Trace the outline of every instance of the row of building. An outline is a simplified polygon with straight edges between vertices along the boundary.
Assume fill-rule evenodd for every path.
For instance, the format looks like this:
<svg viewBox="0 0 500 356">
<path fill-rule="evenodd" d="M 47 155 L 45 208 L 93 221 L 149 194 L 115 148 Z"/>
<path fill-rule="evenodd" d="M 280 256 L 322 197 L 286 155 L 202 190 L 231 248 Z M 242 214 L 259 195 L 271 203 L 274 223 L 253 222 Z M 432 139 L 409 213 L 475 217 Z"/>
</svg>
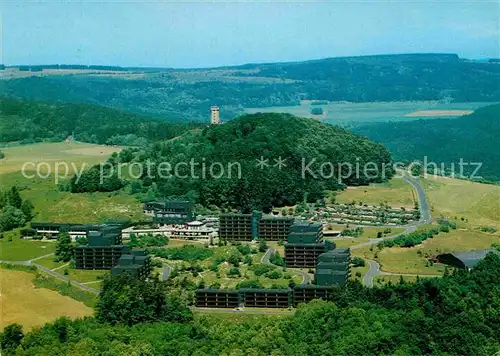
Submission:
<svg viewBox="0 0 500 356">
<path fill-rule="evenodd" d="M 197 289 L 195 295 L 195 306 L 205 308 L 238 308 L 243 307 L 266 308 L 285 308 L 294 307 L 301 303 L 305 303 L 315 299 L 330 300 L 334 289 L 332 286 L 306 285 L 301 285 L 293 288 L 281 289 L 250 289 L 228 290 L 206 289 Z"/>
</svg>

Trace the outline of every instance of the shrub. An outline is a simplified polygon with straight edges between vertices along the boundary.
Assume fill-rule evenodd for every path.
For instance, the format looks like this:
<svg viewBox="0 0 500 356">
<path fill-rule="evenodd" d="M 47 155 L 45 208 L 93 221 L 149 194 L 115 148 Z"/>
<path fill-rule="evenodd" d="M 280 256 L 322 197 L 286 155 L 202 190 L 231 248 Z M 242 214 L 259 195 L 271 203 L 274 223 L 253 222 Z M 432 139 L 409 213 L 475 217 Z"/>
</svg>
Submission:
<svg viewBox="0 0 500 356">
<path fill-rule="evenodd" d="M 352 263 L 354 267 L 363 267 L 365 266 L 365 262 L 363 258 L 358 257 L 354 257 L 351 263 Z"/>
<path fill-rule="evenodd" d="M 265 274 L 266 277 L 270 279 L 279 279 L 283 277 L 283 274 L 278 270 L 273 270 L 275 271 L 271 271 Z"/>
</svg>

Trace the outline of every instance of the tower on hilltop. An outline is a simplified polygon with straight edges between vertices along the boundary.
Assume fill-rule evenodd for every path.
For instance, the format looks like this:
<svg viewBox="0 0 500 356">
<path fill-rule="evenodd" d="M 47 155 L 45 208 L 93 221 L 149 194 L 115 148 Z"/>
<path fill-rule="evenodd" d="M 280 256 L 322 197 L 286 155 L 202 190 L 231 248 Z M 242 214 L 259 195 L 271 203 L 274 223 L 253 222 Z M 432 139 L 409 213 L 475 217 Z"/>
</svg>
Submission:
<svg viewBox="0 0 500 356">
<path fill-rule="evenodd" d="M 217 125 L 221 123 L 219 113 L 219 107 L 217 106 L 212 106 L 211 109 L 211 121 L 210 121 L 212 125 Z"/>
</svg>

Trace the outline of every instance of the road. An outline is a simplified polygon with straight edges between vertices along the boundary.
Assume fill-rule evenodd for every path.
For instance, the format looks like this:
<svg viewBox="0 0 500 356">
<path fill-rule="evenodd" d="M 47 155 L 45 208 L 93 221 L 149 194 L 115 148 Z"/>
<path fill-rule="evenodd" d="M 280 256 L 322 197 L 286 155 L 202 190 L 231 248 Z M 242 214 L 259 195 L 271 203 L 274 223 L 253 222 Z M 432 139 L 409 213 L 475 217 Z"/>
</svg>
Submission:
<svg viewBox="0 0 500 356">
<path fill-rule="evenodd" d="M 413 187 L 417 193 L 419 203 L 420 217 L 419 221 L 411 223 L 406 225 L 398 226 L 406 229 L 401 233 L 371 240 L 367 242 L 352 246 L 350 250 L 354 250 L 373 245 L 385 240 L 393 239 L 399 236 L 407 234 L 416 231 L 417 227 L 424 224 L 430 224 L 432 221 L 429 205 L 424 191 L 417 180 L 405 174 L 404 173 L 403 179 Z"/>
<path fill-rule="evenodd" d="M 395 235 L 393 235 L 378 239 L 373 239 L 368 242 L 352 246 L 351 249 L 357 249 L 379 243 L 381 241 L 393 239 L 401 235 L 407 234 L 416 230 L 418 226 L 432 223 L 432 218 L 428 202 L 424 190 L 416 179 L 405 174 L 404 173 L 403 179 L 413 187 L 417 193 L 419 203 L 420 217 L 419 221 L 405 226 L 405 232 Z M 381 271 L 378 263 L 372 260 L 366 260 L 369 266 L 369 269 L 363 278 L 363 284 L 368 287 L 373 287 L 373 281 L 374 277 L 382 275 L 391 275 L 414 276 L 418 274 L 404 274 L 385 272 Z M 417 275 L 422 277 L 437 277 L 436 275 Z"/>
<path fill-rule="evenodd" d="M 56 278 L 65 282 L 69 282 L 72 285 L 91 293 L 95 294 L 99 294 L 99 290 L 89 287 L 88 286 L 73 280 L 71 280 L 67 277 L 61 274 L 50 269 L 40 265 L 32 262 L 54 255 L 52 253 L 45 255 L 29 260 L 23 261 L 14 261 L 0 260 L 0 263 L 4 263 L 18 265 L 29 266 L 33 266 L 42 271 Z"/>
</svg>

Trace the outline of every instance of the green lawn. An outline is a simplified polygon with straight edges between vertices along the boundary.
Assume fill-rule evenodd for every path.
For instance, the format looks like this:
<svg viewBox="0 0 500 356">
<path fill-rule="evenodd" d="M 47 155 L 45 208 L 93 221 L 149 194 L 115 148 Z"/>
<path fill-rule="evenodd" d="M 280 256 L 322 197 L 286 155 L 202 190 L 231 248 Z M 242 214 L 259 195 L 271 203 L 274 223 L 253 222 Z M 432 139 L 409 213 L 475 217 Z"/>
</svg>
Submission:
<svg viewBox="0 0 500 356">
<path fill-rule="evenodd" d="M 326 239 L 335 243 L 337 247 L 344 248 L 349 247 L 370 241 L 372 239 L 377 239 L 377 232 L 383 232 L 386 228 L 372 227 L 363 227 L 363 233 L 358 237 L 350 237 L 330 238 L 326 238 Z M 402 228 L 391 228 L 391 232 L 383 236 L 388 236 L 398 234 L 403 232 L 405 230 Z M 334 230 L 343 230 L 348 228 L 347 225 L 333 225 Z"/>
<path fill-rule="evenodd" d="M 46 242 L 21 239 L 12 232 L 8 233 L 4 233 L 4 238 L 0 240 L 0 260 L 13 261 L 21 261 L 28 260 L 54 252 L 56 244 L 53 242 Z M 12 237 L 12 241 L 8 240 Z"/>
<path fill-rule="evenodd" d="M 69 273 L 67 277 L 78 282 L 83 283 L 98 281 L 100 280 L 100 278 L 110 272 L 106 270 L 86 270 L 68 269 Z M 90 285 L 94 288 L 98 289 L 99 284 L 98 283 Z M 58 272 L 62 274 L 65 268 L 61 268 Z"/>
<path fill-rule="evenodd" d="M 66 264 L 65 262 L 55 262 L 54 260 L 54 256 L 52 255 L 39 260 L 36 260 L 35 263 L 50 269 L 54 269 L 62 266 Z M 63 272 L 62 270 L 64 269 L 59 269 L 59 272 L 61 273 Z"/>
</svg>

